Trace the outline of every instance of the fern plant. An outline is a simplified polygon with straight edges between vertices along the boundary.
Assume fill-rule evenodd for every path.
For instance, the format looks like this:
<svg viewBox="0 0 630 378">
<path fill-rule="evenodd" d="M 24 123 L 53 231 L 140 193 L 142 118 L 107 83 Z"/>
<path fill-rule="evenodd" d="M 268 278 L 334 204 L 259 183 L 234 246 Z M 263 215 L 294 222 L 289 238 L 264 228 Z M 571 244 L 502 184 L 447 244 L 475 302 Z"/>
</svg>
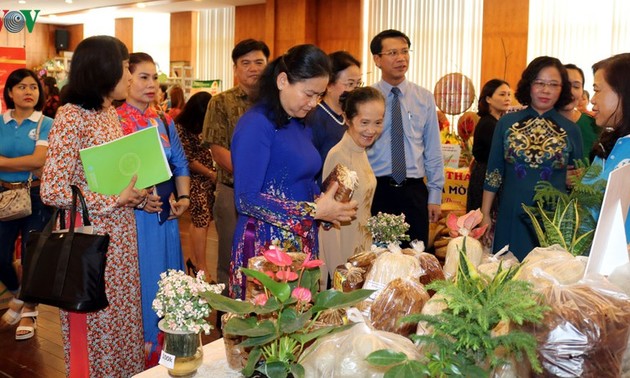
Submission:
<svg viewBox="0 0 630 378">
<path fill-rule="evenodd" d="M 500 323 L 521 325 L 527 322 L 539 324 L 548 308 L 540 305 L 530 283 L 513 279 L 518 271 L 518 266 L 506 269 L 500 266 L 496 276 L 492 278 L 478 272 L 466 256 L 465 245 L 460 251 L 459 271 L 456 281 L 434 281 L 426 287 L 433 290 L 444 297 L 447 307 L 441 314 L 435 315 L 412 314 L 400 320 L 406 322 L 426 321 L 433 331 L 430 335 L 411 335 L 412 340 L 433 347 L 423 361 L 409 360 L 405 355 L 383 350 L 374 352 L 368 356 L 368 361 L 372 364 L 391 367 L 385 375 L 385 378 L 403 376 L 421 376 L 442 377 L 455 375 L 469 377 L 487 377 L 491 370 L 506 363 L 506 358 L 513 356 L 520 360 L 525 354 L 535 372 L 542 371 L 536 352 L 536 341 L 533 335 L 516 329 L 511 329 L 505 334 L 497 335 L 492 332 Z"/>
</svg>

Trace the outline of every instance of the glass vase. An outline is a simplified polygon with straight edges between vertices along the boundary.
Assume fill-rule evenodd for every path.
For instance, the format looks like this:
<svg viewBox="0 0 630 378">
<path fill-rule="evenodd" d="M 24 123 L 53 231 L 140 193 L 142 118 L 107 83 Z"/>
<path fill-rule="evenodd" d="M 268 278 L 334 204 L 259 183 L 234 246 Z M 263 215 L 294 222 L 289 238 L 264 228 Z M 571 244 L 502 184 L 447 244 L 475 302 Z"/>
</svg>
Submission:
<svg viewBox="0 0 630 378">
<path fill-rule="evenodd" d="M 174 357 L 173 368 L 167 367 L 169 375 L 173 377 L 192 377 L 201 365 L 203 360 L 203 351 L 200 333 L 194 333 L 183 331 L 179 331 L 168 329 L 165 325 L 162 319 L 158 324 L 160 330 L 164 332 L 163 352 L 164 352 Z"/>
</svg>

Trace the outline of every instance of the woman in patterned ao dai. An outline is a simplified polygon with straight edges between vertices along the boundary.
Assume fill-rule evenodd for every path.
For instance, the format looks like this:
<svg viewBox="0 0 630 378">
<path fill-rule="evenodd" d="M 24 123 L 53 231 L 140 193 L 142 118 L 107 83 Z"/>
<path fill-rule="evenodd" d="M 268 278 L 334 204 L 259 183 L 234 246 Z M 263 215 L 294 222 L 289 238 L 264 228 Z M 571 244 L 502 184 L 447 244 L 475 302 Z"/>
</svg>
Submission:
<svg viewBox="0 0 630 378">
<path fill-rule="evenodd" d="M 125 103 L 116 109 L 125 135 L 150 127 L 157 127 L 164 152 L 175 178 L 177 198 L 172 197 L 170 192 L 148 195 L 148 201 L 140 206 L 135 211 L 138 240 L 138 250 L 142 299 L 144 337 L 147 368 L 157 365 L 160 357 L 161 347 L 159 340 L 158 317 L 152 307 L 152 303 L 157 293 L 160 274 L 170 269 L 183 270 L 183 257 L 177 218 L 188 208 L 190 202 L 189 195 L 189 174 L 188 163 L 173 120 L 163 114 L 158 114 L 150 104 L 154 101 L 158 86 L 156 66 L 151 56 L 144 53 L 132 53 L 129 60 L 132 77 L 128 96 Z M 164 211 L 169 220 L 160 219 L 158 213 Z M 169 201 L 169 207 L 163 207 L 162 201 Z"/>
<path fill-rule="evenodd" d="M 255 105 L 240 118 L 233 136 L 231 153 L 234 169 L 235 203 L 239 214 L 233 244 L 229 290 L 232 298 L 242 298 L 245 294 L 245 277 L 238 268 L 247 265 L 249 258 L 260 255 L 271 245 L 277 245 L 288 251 L 304 252 L 314 257 L 318 255 L 317 236 L 317 219 L 335 223 L 349 221 L 356 212 L 357 201 L 342 203 L 335 201 L 333 197 L 338 185 L 334 184 L 321 198 L 314 178 L 321 168 L 321 159 L 312 142 L 311 130 L 301 121 L 315 106 L 326 89 L 331 73 L 330 61 L 322 50 L 313 45 L 300 45 L 294 47 L 268 65 L 260 78 L 260 97 Z"/>
<path fill-rule="evenodd" d="M 147 191 L 134 189 L 135 177 L 119 195 L 103 195 L 89 191 L 78 150 L 112 141 L 123 136 L 116 112 L 111 101 L 124 99 L 127 95 L 130 78 L 127 47 L 120 41 L 110 36 L 98 36 L 85 39 L 77 47 L 73 56 L 69 80 L 62 101 L 66 104 L 59 108 L 49 135 L 49 148 L 42 179 L 41 192 L 43 201 L 50 205 L 66 209 L 70 208 L 72 198 L 70 185 L 77 185 L 85 196 L 92 225 L 97 233 L 111 235 L 105 273 L 106 293 L 110 306 L 97 312 L 85 313 L 61 312 L 65 356 L 68 377 L 129 377 L 144 370 L 142 324 L 136 231 L 133 208 L 143 202 Z"/>
<path fill-rule="evenodd" d="M 371 213 L 372 202 L 376 185 L 376 178 L 367 158 L 366 149 L 373 144 L 382 132 L 385 109 L 385 101 L 380 91 L 372 87 L 356 88 L 342 97 L 342 104 L 347 122 L 347 130 L 340 142 L 329 151 L 323 167 L 323 177 L 327 177 L 337 164 L 342 164 L 352 171 L 356 172 L 358 179 L 358 184 L 352 196 L 359 204 L 356 217 L 349 222 L 344 223 L 329 230 L 320 230 L 319 238 L 320 246 L 320 257 L 326 262 L 322 269 L 322 287 L 326 287 L 326 279 L 331 278 L 337 266 L 345 263 L 350 256 L 369 249 L 372 243 L 372 238 L 366 226 Z"/>
<path fill-rule="evenodd" d="M 515 96 L 522 105 L 529 105 L 526 109 L 505 115 L 498 121 L 493 137 L 486 175 L 481 211 L 484 216 L 484 222 L 489 223 L 492 202 L 500 189 L 499 205 L 493 247 L 494 253 L 508 244 L 515 256 L 521 260 L 538 244 L 532 224 L 523 210 L 521 204 L 533 205 L 534 188 L 538 181 L 543 180 L 551 182 L 553 186 L 560 190 L 566 191 L 567 168 L 573 164 L 574 160 L 582 157 L 582 144 L 579 128 L 557 112 L 572 100 L 567 71 L 557 58 L 543 56 L 533 60 L 524 71 L 518 84 Z"/>
</svg>

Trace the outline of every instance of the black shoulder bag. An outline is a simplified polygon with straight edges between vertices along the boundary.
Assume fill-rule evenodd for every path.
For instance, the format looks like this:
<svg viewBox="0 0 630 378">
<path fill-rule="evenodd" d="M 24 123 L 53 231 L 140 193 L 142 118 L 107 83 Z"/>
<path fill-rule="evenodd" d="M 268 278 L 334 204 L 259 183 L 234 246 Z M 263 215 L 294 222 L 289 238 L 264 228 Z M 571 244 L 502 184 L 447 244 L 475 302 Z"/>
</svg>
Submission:
<svg viewBox="0 0 630 378">
<path fill-rule="evenodd" d="M 79 199 L 82 207 L 83 227 L 90 226 L 88 209 L 80 189 L 72 184 L 72 205 L 70 213 L 70 228 L 65 230 L 65 210 L 55 209 L 49 222 L 41 233 L 32 231 L 29 236 L 23 263 L 24 271 L 20 299 L 29 302 L 48 304 L 68 311 L 91 312 L 100 310 L 108 306 L 108 302 L 105 291 L 105 273 L 106 257 L 110 239 L 108 234 L 102 235 L 81 232 L 75 229 L 77 199 Z M 53 231 L 58 217 L 60 217 L 61 231 Z"/>
</svg>

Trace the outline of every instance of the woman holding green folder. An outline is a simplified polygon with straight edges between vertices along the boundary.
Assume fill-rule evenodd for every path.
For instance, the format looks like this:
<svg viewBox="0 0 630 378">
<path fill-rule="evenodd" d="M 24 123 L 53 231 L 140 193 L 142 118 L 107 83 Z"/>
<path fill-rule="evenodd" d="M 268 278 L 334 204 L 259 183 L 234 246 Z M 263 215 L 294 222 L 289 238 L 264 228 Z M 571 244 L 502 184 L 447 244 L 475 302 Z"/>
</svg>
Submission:
<svg viewBox="0 0 630 378">
<path fill-rule="evenodd" d="M 159 362 L 161 348 L 158 341 L 159 330 L 157 324 L 159 319 L 151 306 L 157 292 L 160 274 L 170 269 L 184 270 L 183 258 L 177 218 L 187 209 L 190 203 L 189 192 L 190 181 L 188 163 L 175 126 L 172 119 L 162 113 L 158 113 L 151 105 L 155 98 L 158 87 L 156 66 L 150 55 L 143 53 L 131 53 L 129 67 L 132 77 L 126 102 L 117 109 L 124 135 L 151 127 L 157 127 L 165 154 L 173 172 L 174 186 L 170 181 L 156 186 L 157 191 L 147 197 L 147 202 L 140 205 L 135 212 L 138 237 L 138 246 L 143 315 L 143 323 L 145 346 L 145 362 L 147 368 L 155 365 Z"/>
</svg>

